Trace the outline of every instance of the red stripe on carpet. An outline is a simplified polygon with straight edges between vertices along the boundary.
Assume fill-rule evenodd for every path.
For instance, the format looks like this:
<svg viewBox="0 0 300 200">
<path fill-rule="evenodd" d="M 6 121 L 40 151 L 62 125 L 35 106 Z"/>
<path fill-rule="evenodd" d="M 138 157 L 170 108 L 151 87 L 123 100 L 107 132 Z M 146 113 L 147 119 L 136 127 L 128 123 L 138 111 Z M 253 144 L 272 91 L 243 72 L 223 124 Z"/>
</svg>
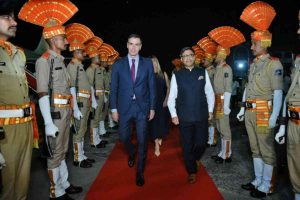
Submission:
<svg viewBox="0 0 300 200">
<path fill-rule="evenodd" d="M 194 184 L 188 184 L 187 179 L 187 174 L 184 166 L 181 148 L 179 138 L 178 128 L 172 128 L 169 135 L 164 139 L 161 148 L 161 154 L 158 158 L 154 154 L 154 145 L 151 141 L 148 146 L 148 156 L 144 174 L 145 180 L 145 184 L 142 188 L 135 185 L 136 167 L 132 168 L 128 168 L 127 161 L 128 157 L 124 150 L 123 145 L 118 141 L 112 152 L 90 189 L 86 196 L 85 200 L 114 200 L 133 199 L 131 200 L 141 199 L 145 200 L 162 199 L 183 200 L 181 199 L 196 200 L 223 200 L 223 198 L 210 177 L 202 165 L 197 175 L 197 182 Z"/>
</svg>

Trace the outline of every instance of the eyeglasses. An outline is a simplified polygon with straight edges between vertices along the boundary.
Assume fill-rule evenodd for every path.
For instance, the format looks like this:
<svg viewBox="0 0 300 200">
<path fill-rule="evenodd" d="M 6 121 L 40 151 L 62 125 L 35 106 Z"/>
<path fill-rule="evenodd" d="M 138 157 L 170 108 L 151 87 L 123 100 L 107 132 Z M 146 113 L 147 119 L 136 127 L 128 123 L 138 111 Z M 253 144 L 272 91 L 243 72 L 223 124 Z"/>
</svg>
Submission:
<svg viewBox="0 0 300 200">
<path fill-rule="evenodd" d="M 8 20 L 15 21 L 16 20 L 14 16 L 8 15 L 0 15 L 1 18 Z"/>
<path fill-rule="evenodd" d="M 184 59 L 189 58 L 193 58 L 195 54 L 189 54 L 187 55 L 183 55 L 180 57 Z"/>
</svg>

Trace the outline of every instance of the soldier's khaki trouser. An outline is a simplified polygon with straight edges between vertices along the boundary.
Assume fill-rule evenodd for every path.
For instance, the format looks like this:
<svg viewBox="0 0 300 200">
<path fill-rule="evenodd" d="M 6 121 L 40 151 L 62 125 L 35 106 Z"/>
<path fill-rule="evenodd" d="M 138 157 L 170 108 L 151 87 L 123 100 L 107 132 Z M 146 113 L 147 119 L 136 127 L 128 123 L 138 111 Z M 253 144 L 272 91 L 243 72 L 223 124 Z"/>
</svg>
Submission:
<svg viewBox="0 0 300 200">
<path fill-rule="evenodd" d="M 225 113 L 220 119 L 216 119 L 216 126 L 217 128 L 220 133 L 222 139 L 227 140 L 231 140 L 231 132 L 229 120 L 229 115 L 225 115 Z"/>
<path fill-rule="evenodd" d="M 109 96 L 110 95 L 106 94 L 107 103 L 106 101 L 103 106 L 104 106 L 100 113 L 100 121 L 104 121 L 105 120 L 107 115 L 108 115 L 109 100 Z"/>
<path fill-rule="evenodd" d="M 82 113 L 83 117 L 82 116 L 81 120 L 76 120 L 76 125 L 77 133 L 74 133 L 73 138 L 73 143 L 79 143 L 84 140 L 84 136 L 87 130 L 87 126 L 90 110 L 90 103 L 88 98 L 81 98 L 76 101 L 83 103 L 83 107 L 79 108 L 81 113 Z"/>
<path fill-rule="evenodd" d="M 60 111 L 61 119 L 53 119 L 54 124 L 56 125 L 59 130 L 59 134 L 56 138 L 50 137 L 49 138 L 49 142 L 53 152 L 53 157 L 47 159 L 48 167 L 48 169 L 53 169 L 59 167 L 61 163 L 61 161 L 65 160 L 65 157 L 68 150 L 69 141 L 70 127 L 70 120 L 72 112 L 71 108 L 55 108 L 55 112 Z"/>
<path fill-rule="evenodd" d="M 25 200 L 27 197 L 27 193 L 29 184 L 32 152 L 33 138 L 33 133 L 32 122 L 21 123 L 23 124 L 11 125 L 4 125 L 5 135 L 5 139 L 0 140 L 0 150 L 6 162 L 6 166 L 2 170 L 2 174 L 3 188 L 2 195 L 0 195 L 0 199 L 7 200 Z"/>
<path fill-rule="evenodd" d="M 245 115 L 245 124 L 248 135 L 253 158 L 262 158 L 262 159 L 266 165 L 267 164 L 274 166 L 276 165 L 276 156 L 274 146 L 274 129 L 269 129 L 267 134 L 258 134 L 257 132 L 256 117 L 256 112 L 251 112 L 253 111 L 246 110 Z"/>
<path fill-rule="evenodd" d="M 99 126 L 100 116 L 103 109 L 104 98 L 103 93 L 99 95 L 98 94 L 97 99 L 98 107 L 96 109 L 94 114 L 94 118 L 95 119 L 91 120 L 91 127 L 89 128 L 97 128 Z"/>
<path fill-rule="evenodd" d="M 288 133 L 287 142 L 287 156 L 288 166 L 290 177 L 291 182 L 295 193 L 300 193 L 300 126 L 289 120 L 288 126 L 288 130 L 287 135 Z"/>
</svg>

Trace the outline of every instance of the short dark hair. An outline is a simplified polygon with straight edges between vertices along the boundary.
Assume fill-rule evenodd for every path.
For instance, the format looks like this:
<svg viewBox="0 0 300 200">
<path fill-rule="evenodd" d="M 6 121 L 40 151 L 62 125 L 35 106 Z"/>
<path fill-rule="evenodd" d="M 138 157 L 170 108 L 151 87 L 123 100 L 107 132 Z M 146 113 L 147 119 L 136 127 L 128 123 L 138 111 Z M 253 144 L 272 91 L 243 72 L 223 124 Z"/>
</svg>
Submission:
<svg viewBox="0 0 300 200">
<path fill-rule="evenodd" d="M 14 10 L 18 4 L 18 1 L 16 0 L 0 0 L 0 15 L 9 15 L 14 12 Z"/>
<path fill-rule="evenodd" d="M 195 50 L 194 52 L 193 48 L 189 47 L 185 47 L 181 49 L 180 54 L 180 58 L 184 52 L 188 50 L 192 51 L 195 55 Z"/>
<path fill-rule="evenodd" d="M 132 33 L 134 34 L 130 34 L 128 37 L 128 40 L 126 41 L 129 41 L 129 39 L 134 38 L 139 38 L 142 44 L 142 41 L 140 35 L 139 35 L 135 33 Z"/>
</svg>

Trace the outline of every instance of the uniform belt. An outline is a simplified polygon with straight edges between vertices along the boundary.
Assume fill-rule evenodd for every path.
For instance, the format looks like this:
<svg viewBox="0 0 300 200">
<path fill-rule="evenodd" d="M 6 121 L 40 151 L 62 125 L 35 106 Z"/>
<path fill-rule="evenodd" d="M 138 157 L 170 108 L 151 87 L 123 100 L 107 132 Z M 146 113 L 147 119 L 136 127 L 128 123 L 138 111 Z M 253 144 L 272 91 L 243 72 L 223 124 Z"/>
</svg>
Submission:
<svg viewBox="0 0 300 200">
<path fill-rule="evenodd" d="M 70 107 L 70 105 L 71 95 L 64 95 L 58 94 L 54 94 L 53 97 L 54 107 L 62 108 L 69 107 Z"/>
<path fill-rule="evenodd" d="M 33 113 L 32 108 L 31 108 L 29 103 L 20 106 L 16 105 L 12 105 L 0 106 L 0 125 L 8 125 L 24 123 L 32 120 L 32 115 Z"/>
<path fill-rule="evenodd" d="M 96 94 L 97 96 L 102 95 L 105 93 L 105 90 L 96 90 Z"/>
<path fill-rule="evenodd" d="M 28 117 L 32 115 L 32 111 L 31 107 L 26 107 L 28 108 L 20 109 L 12 109 L 4 110 L 0 110 L 0 118 L 19 118 Z"/>
<path fill-rule="evenodd" d="M 293 106 L 288 106 L 288 115 L 289 119 L 296 123 L 300 125 L 300 106 L 297 107 Z"/>
<path fill-rule="evenodd" d="M 78 95 L 78 97 L 90 98 L 90 94 L 82 93 L 79 92 Z"/>
<path fill-rule="evenodd" d="M 110 93 L 110 90 L 105 90 L 105 93 Z"/>
<path fill-rule="evenodd" d="M 256 109 L 257 105 L 256 101 L 257 102 L 260 101 L 267 101 L 268 102 L 268 106 L 272 106 L 272 101 L 270 100 L 246 100 L 245 105 L 246 109 Z"/>
</svg>

